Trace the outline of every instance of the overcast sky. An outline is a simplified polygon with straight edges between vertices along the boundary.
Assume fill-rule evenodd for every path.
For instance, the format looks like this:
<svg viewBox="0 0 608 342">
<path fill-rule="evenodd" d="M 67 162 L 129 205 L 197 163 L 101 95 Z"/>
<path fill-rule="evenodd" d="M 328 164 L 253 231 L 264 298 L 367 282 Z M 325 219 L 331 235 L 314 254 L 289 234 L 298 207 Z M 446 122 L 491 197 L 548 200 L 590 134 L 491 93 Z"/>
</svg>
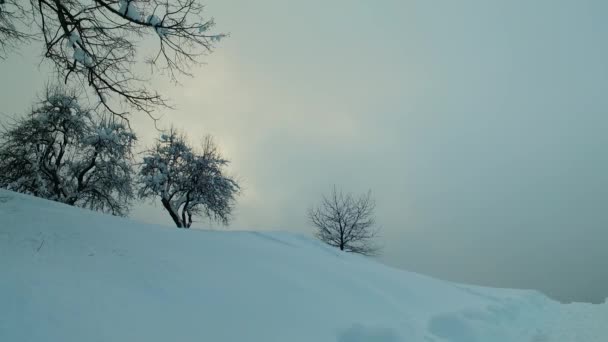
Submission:
<svg viewBox="0 0 608 342">
<path fill-rule="evenodd" d="M 390 265 L 447 279 L 483 285 L 537 289 L 562 300 L 601 301 L 608 296 L 608 124 L 608 20 L 608 1 L 513 0 L 509 1 L 277 0 L 207 0 L 207 12 L 216 18 L 218 29 L 231 34 L 192 79 L 183 78 L 182 86 L 154 82 L 178 106 L 176 111 L 166 112 L 161 125 L 185 129 L 194 142 L 207 133 L 213 134 L 232 163 L 230 171 L 242 180 L 244 191 L 229 229 L 284 230 L 312 234 L 305 211 L 335 184 L 356 194 L 372 189 L 385 248 L 381 260 Z M 47 80 L 44 67 L 37 69 L 38 56 L 27 49 L 0 64 L 0 114 L 24 113 Z M 171 225 L 169 217 L 157 206 L 139 205 L 131 216 L 138 220 Z M 145 146 L 156 133 L 149 118 L 136 114 L 132 122 Z"/>
</svg>

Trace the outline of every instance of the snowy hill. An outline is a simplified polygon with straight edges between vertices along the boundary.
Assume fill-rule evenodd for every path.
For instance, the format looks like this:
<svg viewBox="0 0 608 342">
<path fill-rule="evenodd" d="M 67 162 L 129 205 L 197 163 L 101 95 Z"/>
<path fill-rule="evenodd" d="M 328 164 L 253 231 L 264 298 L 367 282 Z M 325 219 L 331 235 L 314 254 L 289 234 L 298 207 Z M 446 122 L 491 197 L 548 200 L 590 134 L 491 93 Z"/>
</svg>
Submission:
<svg viewBox="0 0 608 342">
<path fill-rule="evenodd" d="M 608 341 L 608 305 L 559 304 L 536 292 L 475 287 L 441 281 L 387 267 L 365 258 L 341 253 L 318 242 L 299 235 L 276 233 L 181 230 L 138 223 L 0 190 L 0 341 L 23 342 L 141 341 L 328 342 L 603 342 Z"/>
</svg>

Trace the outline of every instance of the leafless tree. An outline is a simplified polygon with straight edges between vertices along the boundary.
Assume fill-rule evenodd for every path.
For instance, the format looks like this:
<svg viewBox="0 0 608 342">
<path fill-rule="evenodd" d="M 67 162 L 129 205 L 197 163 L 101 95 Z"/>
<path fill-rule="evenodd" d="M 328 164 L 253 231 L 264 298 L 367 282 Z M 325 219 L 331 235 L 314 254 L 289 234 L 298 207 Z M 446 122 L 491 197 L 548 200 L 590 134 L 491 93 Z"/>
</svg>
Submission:
<svg viewBox="0 0 608 342">
<path fill-rule="evenodd" d="M 134 67 L 137 60 L 138 45 L 145 36 L 150 35 L 157 38 L 157 50 L 145 58 L 154 68 L 164 71 L 175 82 L 180 74 L 189 75 L 190 66 L 201 63 L 201 57 L 212 51 L 215 43 L 226 35 L 210 33 L 214 23 L 213 19 L 203 19 L 203 5 L 196 0 L 0 0 L 0 56 L 4 55 L 21 42 L 32 39 L 44 42 L 44 57 L 51 61 L 58 76 L 65 82 L 75 81 L 89 86 L 101 105 L 115 115 L 126 117 L 126 110 L 109 99 L 121 100 L 129 108 L 145 112 L 151 115 L 155 107 L 168 105 L 166 100 L 146 86 L 147 78 L 135 72 Z"/>
<path fill-rule="evenodd" d="M 80 106 L 75 92 L 69 92 L 59 88 L 50 88 L 42 100 L 28 116 L 19 119 L 3 128 L 0 134 L 0 187 L 72 205 L 123 216 L 128 212 L 130 201 L 133 197 L 132 180 L 132 157 L 131 150 L 136 137 L 124 124 L 98 118 L 91 110 Z"/>
<path fill-rule="evenodd" d="M 375 220 L 374 215 L 375 203 L 371 196 L 371 191 L 365 194 L 355 198 L 349 193 L 345 194 L 334 186 L 330 196 L 323 196 L 320 206 L 311 208 L 308 212 L 309 219 L 316 229 L 316 236 L 322 241 L 341 250 L 366 255 L 376 255 L 380 250 L 379 246 L 375 244 L 373 240 L 377 236 L 378 230 L 375 226 Z"/>
<path fill-rule="evenodd" d="M 29 15 L 19 0 L 0 0 L 0 59 L 3 59 L 7 55 L 9 51 L 15 48 L 20 44 L 27 41 L 32 38 L 29 34 L 19 29 L 19 26 L 24 26 Z"/>
<path fill-rule="evenodd" d="M 228 223 L 236 197 L 240 189 L 239 185 L 236 180 L 226 174 L 224 168 L 229 162 L 221 154 L 210 135 L 204 138 L 201 151 L 194 150 L 187 142 L 185 136 L 172 129 L 166 134 L 162 134 L 154 147 L 146 152 L 139 176 L 139 197 L 144 198 L 160 198 L 162 204 L 178 228 L 190 228 L 193 222 L 193 215 L 203 215 L 224 224 Z"/>
</svg>

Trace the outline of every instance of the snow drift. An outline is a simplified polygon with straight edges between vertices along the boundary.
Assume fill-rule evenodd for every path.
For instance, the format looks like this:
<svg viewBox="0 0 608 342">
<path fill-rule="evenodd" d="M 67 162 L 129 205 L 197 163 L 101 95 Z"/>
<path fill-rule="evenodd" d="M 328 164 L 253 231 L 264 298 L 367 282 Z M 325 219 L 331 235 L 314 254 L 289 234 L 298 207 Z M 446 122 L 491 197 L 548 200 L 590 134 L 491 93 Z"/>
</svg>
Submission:
<svg viewBox="0 0 608 342">
<path fill-rule="evenodd" d="M 536 292 L 476 287 L 446 282 L 388 267 L 365 258 L 342 253 L 306 237 L 285 233 L 183 230 L 143 224 L 0 190 L 0 341 L 54 341 L 71 342 L 116 341 L 303 342 L 568 342 L 608 342 L 608 305 L 573 304 L 561 305 Z"/>
</svg>

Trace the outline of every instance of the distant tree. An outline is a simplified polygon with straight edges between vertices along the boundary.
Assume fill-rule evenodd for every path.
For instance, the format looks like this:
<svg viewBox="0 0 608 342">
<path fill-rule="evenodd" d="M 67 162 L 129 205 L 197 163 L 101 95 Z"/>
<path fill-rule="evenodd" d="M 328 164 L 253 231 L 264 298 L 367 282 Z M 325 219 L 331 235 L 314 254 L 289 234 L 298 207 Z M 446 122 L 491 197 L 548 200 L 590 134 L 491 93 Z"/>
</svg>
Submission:
<svg viewBox="0 0 608 342">
<path fill-rule="evenodd" d="M 0 187 L 72 205 L 122 216 L 127 214 L 130 202 L 134 195 L 132 187 L 132 148 L 136 137 L 125 125 L 108 120 L 97 119 L 92 111 L 79 105 L 76 93 L 55 87 L 48 89 L 42 101 L 26 117 L 18 119 L 3 128 L 0 134 Z"/>
<path fill-rule="evenodd" d="M 138 52 L 146 51 L 146 61 L 156 68 L 165 72 L 175 82 L 178 75 L 189 75 L 189 68 L 194 64 L 200 64 L 202 57 L 213 50 L 215 43 L 226 35 L 210 33 L 214 24 L 213 19 L 206 19 L 202 16 L 204 6 L 197 0 L 0 0 L 0 59 L 28 41 L 42 42 L 44 58 L 50 61 L 60 79 L 65 82 L 77 82 L 90 88 L 101 104 L 114 114 L 124 117 L 127 113 L 109 102 L 109 98 L 121 100 L 133 109 L 151 113 L 156 106 L 164 106 L 167 102 L 156 92 L 148 89 L 146 74 L 135 72 L 134 65 L 140 59 Z M 149 52 L 140 47 L 145 36 L 156 38 L 157 47 Z"/>
<path fill-rule="evenodd" d="M 345 194 L 334 186 L 330 196 L 323 196 L 320 206 L 309 209 L 308 214 L 309 219 L 316 229 L 316 236 L 322 241 L 341 250 L 366 255 L 374 255 L 378 253 L 380 249 L 373 241 L 379 231 L 375 227 L 375 220 L 374 215 L 375 203 L 371 196 L 371 191 L 356 198 L 349 194 Z"/>
<path fill-rule="evenodd" d="M 154 147 L 146 152 L 143 163 L 139 173 L 139 197 L 144 198 L 160 198 L 162 204 L 178 228 L 190 228 L 193 222 L 193 215 L 202 215 L 227 225 L 237 195 L 240 189 L 239 185 L 236 180 L 226 175 L 224 168 L 229 162 L 221 154 L 213 140 L 210 136 L 205 137 L 200 151 L 193 149 L 187 142 L 185 136 L 172 129 L 166 134 L 162 134 Z"/>
</svg>

